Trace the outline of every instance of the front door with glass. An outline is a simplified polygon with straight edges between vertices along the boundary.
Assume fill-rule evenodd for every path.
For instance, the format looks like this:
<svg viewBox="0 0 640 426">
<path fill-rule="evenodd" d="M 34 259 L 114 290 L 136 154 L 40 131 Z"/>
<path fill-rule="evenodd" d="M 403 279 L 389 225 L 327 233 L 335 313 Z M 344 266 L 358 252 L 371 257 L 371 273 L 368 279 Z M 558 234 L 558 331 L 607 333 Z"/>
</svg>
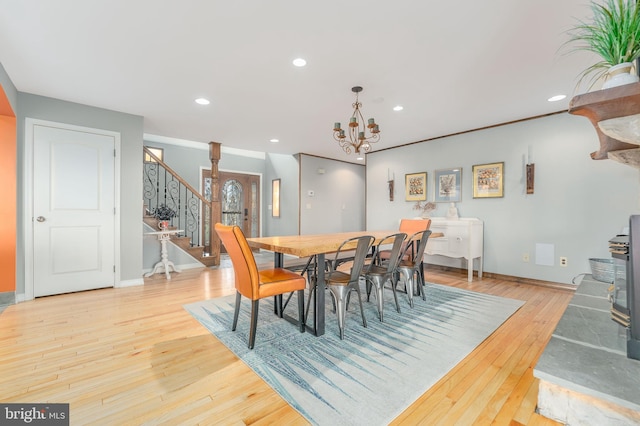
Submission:
<svg viewBox="0 0 640 426">
<path fill-rule="evenodd" d="M 241 227 L 246 237 L 259 237 L 260 221 L 260 176 L 256 175 L 226 172 L 221 171 L 219 174 L 221 211 L 221 222 L 225 225 L 237 225 Z M 211 177 L 210 170 L 204 170 L 203 175 L 203 193 L 207 199 L 211 200 Z M 205 251 L 210 252 L 210 243 L 208 239 L 208 232 L 210 224 L 208 218 L 203 223 L 203 234 L 205 238 Z M 221 252 L 224 252 L 224 247 L 221 247 Z"/>
</svg>

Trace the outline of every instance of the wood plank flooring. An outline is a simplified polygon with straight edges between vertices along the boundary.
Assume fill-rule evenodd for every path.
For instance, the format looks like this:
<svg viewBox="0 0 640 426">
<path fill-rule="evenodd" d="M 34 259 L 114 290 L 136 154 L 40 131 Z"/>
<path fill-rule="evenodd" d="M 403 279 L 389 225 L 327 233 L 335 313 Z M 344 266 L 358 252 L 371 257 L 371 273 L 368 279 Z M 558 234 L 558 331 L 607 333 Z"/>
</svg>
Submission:
<svg viewBox="0 0 640 426">
<path fill-rule="evenodd" d="M 70 403 L 71 424 L 136 425 L 144 424 L 163 425 L 256 424 L 303 425 L 307 422 L 255 374 L 183 309 L 184 304 L 234 293 L 232 268 L 187 270 L 167 281 L 162 274 L 146 279 L 144 286 L 98 290 L 40 298 L 8 307 L 0 316 L 0 402 L 35 402 Z M 527 301 L 524 306 L 471 354 L 402 413 L 393 423 L 399 425 L 469 425 L 473 424 L 522 425 L 546 425 L 557 424 L 535 413 L 538 381 L 532 375 L 533 368 L 572 296 L 570 291 L 490 278 L 466 282 L 466 271 L 449 272 L 427 269 L 427 281 Z M 335 318 L 327 318 L 327 333 L 336 332 Z"/>
</svg>

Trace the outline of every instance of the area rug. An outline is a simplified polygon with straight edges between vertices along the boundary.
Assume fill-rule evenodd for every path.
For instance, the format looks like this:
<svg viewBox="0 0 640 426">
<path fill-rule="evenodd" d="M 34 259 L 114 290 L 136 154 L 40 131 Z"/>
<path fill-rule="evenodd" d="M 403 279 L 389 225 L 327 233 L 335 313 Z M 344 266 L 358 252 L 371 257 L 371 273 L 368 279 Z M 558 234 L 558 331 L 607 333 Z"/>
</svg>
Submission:
<svg viewBox="0 0 640 426">
<path fill-rule="evenodd" d="M 313 425 L 385 425 L 395 418 L 471 352 L 522 306 L 525 302 L 435 284 L 426 283 L 426 302 L 417 297 L 411 310 L 405 295 L 399 295 L 401 313 L 396 312 L 390 289 L 385 296 L 384 322 L 379 322 L 375 299 L 364 303 L 368 327 L 363 327 L 357 302 L 353 299 L 346 316 L 345 340 L 339 340 L 337 318 L 331 307 L 331 297 L 327 294 L 326 334 L 320 337 L 298 332 L 296 325 L 274 316 L 271 298 L 261 300 L 255 347 L 252 351 L 247 348 L 249 326 L 250 302 L 244 297 L 236 332 L 231 332 L 235 295 L 186 305 L 185 309 L 250 367 L 292 406 Z M 293 317 L 297 317 L 297 305 L 294 297 L 285 311 Z"/>
</svg>

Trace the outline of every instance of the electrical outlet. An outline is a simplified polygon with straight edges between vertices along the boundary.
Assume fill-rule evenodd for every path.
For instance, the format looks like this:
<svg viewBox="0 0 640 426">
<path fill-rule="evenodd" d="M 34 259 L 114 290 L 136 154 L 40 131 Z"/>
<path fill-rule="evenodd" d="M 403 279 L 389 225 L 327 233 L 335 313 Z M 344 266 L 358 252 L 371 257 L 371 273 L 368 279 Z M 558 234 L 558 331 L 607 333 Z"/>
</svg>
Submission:
<svg viewBox="0 0 640 426">
<path fill-rule="evenodd" d="M 522 261 L 525 262 L 529 262 L 530 260 L 529 253 L 523 253 L 522 257 Z"/>
<path fill-rule="evenodd" d="M 568 265 L 568 261 L 567 257 L 560 257 L 560 266 L 565 267 Z"/>
</svg>

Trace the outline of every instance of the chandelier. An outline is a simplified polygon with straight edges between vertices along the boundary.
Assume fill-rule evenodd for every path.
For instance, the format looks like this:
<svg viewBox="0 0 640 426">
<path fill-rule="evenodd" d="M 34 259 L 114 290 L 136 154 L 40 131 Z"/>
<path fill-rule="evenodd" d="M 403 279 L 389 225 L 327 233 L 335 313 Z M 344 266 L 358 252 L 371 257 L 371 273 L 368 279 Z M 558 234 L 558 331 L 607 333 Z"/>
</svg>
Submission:
<svg viewBox="0 0 640 426">
<path fill-rule="evenodd" d="M 375 122 L 374 118 L 369 118 L 366 124 L 360 109 L 362 105 L 358 100 L 358 93 L 364 89 L 360 86 L 356 86 L 351 89 L 356 95 L 356 101 L 352 104 L 354 111 L 349 121 L 348 136 L 348 140 L 345 130 L 341 128 L 341 123 L 337 121 L 334 125 L 334 138 L 340 145 L 347 154 L 351 154 L 352 148 L 358 154 L 362 151 L 367 152 L 371 150 L 371 143 L 376 143 L 380 139 L 379 132 L 379 126 Z M 368 129 L 368 135 L 365 134 Z"/>
</svg>

